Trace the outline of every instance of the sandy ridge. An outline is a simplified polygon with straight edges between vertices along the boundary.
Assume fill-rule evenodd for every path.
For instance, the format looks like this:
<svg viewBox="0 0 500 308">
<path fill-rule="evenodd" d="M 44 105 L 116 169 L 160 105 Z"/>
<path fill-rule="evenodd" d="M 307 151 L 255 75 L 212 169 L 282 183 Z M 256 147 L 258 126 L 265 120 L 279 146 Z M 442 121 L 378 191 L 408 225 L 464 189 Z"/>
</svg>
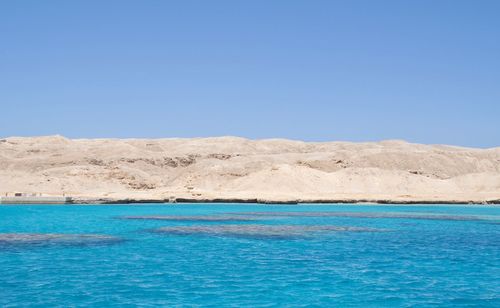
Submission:
<svg viewBox="0 0 500 308">
<path fill-rule="evenodd" d="M 68 139 L 61 136 L 0 138 L 0 194 L 11 192 L 23 192 L 73 196 L 79 202 L 96 202 L 181 201 L 294 202 L 379 202 L 383 203 L 496 202 L 500 199 L 500 148 L 480 149 L 441 145 L 414 144 L 397 140 L 365 143 L 331 142 L 316 143 L 278 139 L 252 140 L 236 137 L 199 138 L 185 139 Z"/>
</svg>

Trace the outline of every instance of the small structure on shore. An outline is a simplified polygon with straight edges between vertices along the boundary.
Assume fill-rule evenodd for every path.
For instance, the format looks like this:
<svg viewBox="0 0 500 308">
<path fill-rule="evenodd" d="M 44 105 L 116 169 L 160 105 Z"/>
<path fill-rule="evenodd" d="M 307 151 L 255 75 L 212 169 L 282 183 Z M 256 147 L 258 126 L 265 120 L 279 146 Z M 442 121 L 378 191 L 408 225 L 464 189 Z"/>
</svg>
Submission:
<svg viewBox="0 0 500 308">
<path fill-rule="evenodd" d="M 72 198 L 64 195 L 60 196 L 51 196 L 43 195 L 40 193 L 27 193 L 16 192 L 12 193 L 5 193 L 5 196 L 0 196 L 0 204 L 63 204 L 72 203 Z"/>
</svg>

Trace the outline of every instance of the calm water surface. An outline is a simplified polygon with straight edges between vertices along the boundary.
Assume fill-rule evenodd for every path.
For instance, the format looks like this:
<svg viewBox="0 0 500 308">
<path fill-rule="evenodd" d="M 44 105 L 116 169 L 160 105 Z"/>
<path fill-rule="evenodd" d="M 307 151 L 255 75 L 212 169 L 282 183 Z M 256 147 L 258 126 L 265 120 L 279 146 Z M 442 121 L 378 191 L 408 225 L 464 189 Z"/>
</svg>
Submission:
<svg viewBox="0 0 500 308">
<path fill-rule="evenodd" d="M 459 306 L 500 307 L 500 206 L 394 206 L 302 205 L 298 206 L 185 204 L 181 205 L 44 206 L 0 206 L 0 306 L 96 306 L 213 306 L 277 307 L 286 306 L 358 306 L 363 307 L 398 306 Z M 90 241 L 77 237 L 64 240 L 26 237 L 26 234 L 44 235 L 49 234 L 93 234 L 116 237 L 116 240 Z M 171 217 L 194 216 L 186 220 Z M 343 212 L 348 214 L 335 216 L 332 212 Z"/>
</svg>

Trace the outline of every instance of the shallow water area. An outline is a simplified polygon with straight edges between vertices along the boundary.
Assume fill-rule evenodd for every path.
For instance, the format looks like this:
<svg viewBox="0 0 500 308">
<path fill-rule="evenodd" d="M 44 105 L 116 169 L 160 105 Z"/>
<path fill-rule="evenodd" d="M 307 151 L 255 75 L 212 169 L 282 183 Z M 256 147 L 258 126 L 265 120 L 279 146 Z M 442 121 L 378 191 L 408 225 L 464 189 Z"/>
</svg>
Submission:
<svg viewBox="0 0 500 308">
<path fill-rule="evenodd" d="M 347 306 L 370 307 L 391 306 L 500 307 L 500 224 L 500 207 L 488 206 L 287 205 L 219 204 L 194 204 L 160 205 L 30 205 L 0 206 L 0 238 L 22 242 L 55 240 L 51 236 L 90 235 L 122 239 L 112 245 L 67 245 L 51 244 L 19 249 L 0 249 L 0 306 L 205 306 L 211 307 L 238 306 Z M 245 215 L 249 220 L 230 220 L 239 217 L 244 213 L 261 213 L 257 215 Z M 116 219 L 126 217 L 140 217 L 136 219 Z"/>
<path fill-rule="evenodd" d="M 7 247 L 18 247 L 23 246 L 27 247 L 32 246 L 55 245 L 101 245 L 117 243 L 123 240 L 117 237 L 95 234 L 62 234 L 48 233 L 44 234 L 30 233 L 0 233 L 0 249 Z"/>
<path fill-rule="evenodd" d="M 248 212 L 238 213 L 241 215 L 245 215 L 257 217 L 332 217 L 339 217 L 362 218 L 372 218 L 379 219 L 383 218 L 398 219 L 411 219 L 434 220 L 465 221 L 473 221 L 490 220 L 496 223 L 498 218 L 494 216 L 483 216 L 461 215 L 451 215 L 427 213 L 406 213 L 384 212 L 354 212 L 336 211 L 314 212 L 300 211 L 302 212 L 290 212 L 268 211 L 266 212 Z"/>
<path fill-rule="evenodd" d="M 149 216 L 128 216 L 118 217 L 119 219 L 134 220 L 150 220 L 173 221 L 201 222 L 231 222 L 252 221 L 260 219 L 256 217 L 245 216 L 215 215 L 199 215 L 195 216 L 181 215 L 151 215 Z"/>
<path fill-rule="evenodd" d="M 162 227 L 151 231 L 162 234 L 179 235 L 200 235 L 223 236 L 229 236 L 255 238 L 271 238 L 288 239 L 304 237 L 325 233 L 334 232 L 380 232 L 385 230 L 371 228 L 332 226 L 325 226 L 277 225 L 255 225 L 225 225 L 199 226 L 186 226 Z"/>
</svg>

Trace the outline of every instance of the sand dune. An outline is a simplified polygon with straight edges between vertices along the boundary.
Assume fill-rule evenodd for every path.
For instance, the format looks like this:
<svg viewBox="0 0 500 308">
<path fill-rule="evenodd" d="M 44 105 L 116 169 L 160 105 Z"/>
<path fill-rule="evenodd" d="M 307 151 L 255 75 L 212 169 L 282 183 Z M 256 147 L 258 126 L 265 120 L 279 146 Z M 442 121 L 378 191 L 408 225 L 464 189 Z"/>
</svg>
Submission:
<svg viewBox="0 0 500 308">
<path fill-rule="evenodd" d="M 0 140 L 0 193 L 15 192 L 29 192 L 56 195 L 66 194 L 83 201 L 99 199 L 120 200 L 124 199 L 158 200 L 178 198 L 203 200 L 224 199 L 279 201 L 377 200 L 382 201 L 437 201 L 482 202 L 500 200 L 500 148 L 478 149 L 451 146 L 413 144 L 398 140 L 366 143 L 330 142 L 314 143 L 277 139 L 255 140 L 233 137 L 177 139 L 69 139 L 59 136 L 26 138 L 11 137 Z"/>
</svg>

